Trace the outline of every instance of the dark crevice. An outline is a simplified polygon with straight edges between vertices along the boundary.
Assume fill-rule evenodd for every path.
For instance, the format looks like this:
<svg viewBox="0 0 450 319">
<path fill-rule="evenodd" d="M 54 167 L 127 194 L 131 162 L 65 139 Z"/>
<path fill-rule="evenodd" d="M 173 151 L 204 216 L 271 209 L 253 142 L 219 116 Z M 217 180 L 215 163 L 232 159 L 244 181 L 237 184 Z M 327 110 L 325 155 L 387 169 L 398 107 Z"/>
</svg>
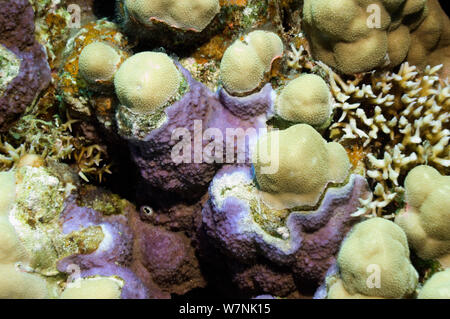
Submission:
<svg viewBox="0 0 450 319">
<path fill-rule="evenodd" d="M 92 10 L 96 17 L 100 19 L 102 18 L 106 18 L 111 21 L 113 21 L 115 17 L 115 2 L 117 1 L 111 0 L 107 1 L 103 0 L 94 0 Z"/>
</svg>

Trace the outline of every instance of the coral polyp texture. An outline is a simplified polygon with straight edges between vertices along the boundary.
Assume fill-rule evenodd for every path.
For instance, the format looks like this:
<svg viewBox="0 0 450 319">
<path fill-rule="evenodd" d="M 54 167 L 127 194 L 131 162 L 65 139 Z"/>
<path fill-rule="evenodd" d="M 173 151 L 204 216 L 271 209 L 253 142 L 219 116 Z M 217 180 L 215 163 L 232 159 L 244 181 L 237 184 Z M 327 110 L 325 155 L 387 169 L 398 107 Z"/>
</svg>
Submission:
<svg viewBox="0 0 450 319">
<path fill-rule="evenodd" d="M 448 269 L 450 264 L 449 187 L 450 159 L 450 90 L 448 79 L 450 64 L 450 20 L 437 0 L 58 0 L 0 0 L 0 298 L 61 299 L 173 299 L 177 302 L 197 298 L 253 298 L 257 299 L 306 298 L 449 298 Z"/>
<path fill-rule="evenodd" d="M 253 31 L 246 36 L 243 40 L 238 39 L 226 50 L 221 61 L 220 70 L 220 74 L 221 80 L 226 90 L 232 94 L 244 94 L 249 93 L 258 88 L 263 81 L 265 73 L 270 71 L 273 60 L 280 57 L 283 52 L 283 44 L 280 38 L 275 34 L 271 32 L 261 31 Z"/>
<path fill-rule="evenodd" d="M 424 285 L 420 290 L 418 296 L 419 299 L 450 299 L 450 267 L 444 271 L 439 272 L 434 274 L 431 278 L 426 281 Z"/>
<path fill-rule="evenodd" d="M 280 147 L 276 150 L 274 141 L 265 152 L 276 155 L 270 158 L 261 158 L 261 148 L 272 138 L 262 135 L 258 143 L 254 168 L 254 176 L 250 167 L 224 167 L 215 177 L 209 189 L 210 198 L 203 211 L 203 223 L 207 235 L 214 239 L 219 250 L 236 262 L 242 263 L 244 269 L 249 268 L 261 257 L 262 268 L 267 268 L 272 274 L 268 274 L 265 280 L 274 281 L 253 290 L 253 294 L 269 293 L 276 295 L 292 293 L 295 291 L 280 291 L 275 282 L 282 278 L 295 288 L 295 278 L 314 281 L 321 281 L 326 271 L 334 261 L 334 257 L 345 234 L 358 219 L 351 216 L 359 205 L 359 199 L 368 196 L 367 184 L 364 179 L 357 175 L 348 176 L 349 162 L 345 150 L 340 146 L 333 143 L 327 144 L 313 128 L 306 125 L 297 125 L 279 133 Z M 275 156 L 280 168 L 274 173 L 268 167 L 265 171 L 261 164 L 273 165 Z M 277 272 L 275 264 L 290 268 L 293 274 L 285 274 Z M 252 271 L 247 274 L 236 272 L 233 276 L 250 276 L 239 279 L 244 282 L 251 279 Z M 296 144 L 289 143 L 290 139 L 297 140 Z M 294 149 L 289 150 L 285 145 L 291 145 Z M 334 182 L 333 186 L 328 186 L 330 181 Z M 266 135 L 273 135 L 277 133 L 271 132 Z"/>
<path fill-rule="evenodd" d="M 96 101 L 99 93 L 93 95 L 92 88 L 96 87 L 101 91 L 113 83 L 114 75 L 120 65 L 128 56 L 127 47 L 128 43 L 125 37 L 114 23 L 105 20 L 91 21 L 85 25 L 74 35 L 68 40 L 62 54 L 62 64 L 59 73 L 58 89 L 59 95 L 64 101 L 72 114 L 76 114 L 80 116 L 90 116 L 96 112 Z"/>
<path fill-rule="evenodd" d="M 331 115 L 333 105 L 331 93 L 325 81 L 320 76 L 312 74 L 305 74 L 289 82 L 281 91 L 276 101 L 275 109 L 277 114 L 284 120 L 295 123 L 304 123 L 312 126 L 319 127 L 323 126 L 329 119 Z"/>
<path fill-rule="evenodd" d="M 167 102 L 177 94 L 181 87 L 182 76 L 171 59 L 166 55 L 162 53 L 150 52 L 142 52 L 133 56 L 125 61 L 118 71 L 114 80 L 115 90 L 121 104 L 137 113 L 149 113 L 164 106 Z"/>
<path fill-rule="evenodd" d="M 429 166 L 422 165 L 416 167 L 409 172 L 405 180 L 406 198 L 407 207 L 395 217 L 395 222 L 403 228 L 408 237 L 408 241 L 412 249 L 416 252 L 418 256 L 424 259 L 438 259 L 446 267 L 450 267 L 450 203 L 448 195 L 450 191 L 450 177 L 441 175 L 437 170 Z"/>
<path fill-rule="evenodd" d="M 114 48 L 107 44 L 102 42 L 93 42 L 85 47 L 82 51 L 79 57 L 79 71 L 82 77 L 90 84 L 96 84 L 100 83 L 111 84 L 115 74 L 121 61 L 121 58 Z"/>
<path fill-rule="evenodd" d="M 256 181 L 261 191 L 262 197 L 268 205 L 280 209 L 298 207 L 314 207 L 327 186 L 331 183 L 340 184 L 344 182 L 349 175 L 350 163 L 345 149 L 338 143 L 327 143 L 317 131 L 307 124 L 297 124 L 281 132 L 277 131 L 270 132 L 259 139 L 253 159 Z"/>
<path fill-rule="evenodd" d="M 220 9 L 219 0 L 191 0 L 185 1 L 163 0 L 124 0 L 123 5 L 130 19 L 134 19 L 140 23 L 148 26 L 152 26 L 153 22 L 162 22 L 172 27 L 184 30 L 191 30 L 197 32 L 202 31 L 211 21 Z"/>
<path fill-rule="evenodd" d="M 359 1 L 353 0 L 340 1 L 324 0 L 306 0 L 303 9 L 303 23 L 311 45 L 313 56 L 331 66 L 340 72 L 346 74 L 365 72 L 378 68 L 394 67 L 406 60 L 422 67 L 444 63 L 448 65 L 449 59 L 441 52 L 449 50 L 448 31 L 449 20 L 436 0 Z M 439 57 L 437 64 L 432 53 Z"/>
<path fill-rule="evenodd" d="M 355 226 L 344 241 L 339 252 L 337 260 L 338 270 L 335 274 L 327 277 L 327 297 L 331 299 L 360 298 L 400 298 L 412 295 L 415 291 L 418 281 L 418 275 L 410 261 L 409 256 L 408 242 L 405 234 L 399 226 L 392 222 L 381 218 L 372 218 Z"/>
</svg>

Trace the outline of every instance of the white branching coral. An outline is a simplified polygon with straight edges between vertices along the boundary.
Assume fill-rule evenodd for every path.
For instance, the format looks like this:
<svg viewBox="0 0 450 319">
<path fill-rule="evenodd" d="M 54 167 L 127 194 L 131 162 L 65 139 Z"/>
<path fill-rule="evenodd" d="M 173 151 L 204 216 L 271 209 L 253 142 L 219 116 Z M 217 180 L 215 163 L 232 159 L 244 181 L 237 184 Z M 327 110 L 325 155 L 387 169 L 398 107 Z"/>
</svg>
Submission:
<svg viewBox="0 0 450 319">
<path fill-rule="evenodd" d="M 364 207 L 357 214 L 380 216 L 386 213 L 385 208 L 394 201 L 397 195 L 404 191 L 400 184 L 409 170 L 418 165 L 424 164 L 432 166 L 442 172 L 448 172 L 450 165 L 450 132 L 449 128 L 450 90 L 447 80 L 440 79 L 437 73 L 443 66 L 428 67 L 420 74 L 416 67 L 406 63 L 402 64 L 398 72 L 372 72 L 358 76 L 352 81 L 345 81 L 324 64 L 317 62 L 328 74 L 332 92 L 336 101 L 334 107 L 336 121 L 330 128 L 330 138 L 348 146 L 357 145 L 364 150 L 366 174 L 374 189 L 373 200 L 363 203 Z"/>
</svg>

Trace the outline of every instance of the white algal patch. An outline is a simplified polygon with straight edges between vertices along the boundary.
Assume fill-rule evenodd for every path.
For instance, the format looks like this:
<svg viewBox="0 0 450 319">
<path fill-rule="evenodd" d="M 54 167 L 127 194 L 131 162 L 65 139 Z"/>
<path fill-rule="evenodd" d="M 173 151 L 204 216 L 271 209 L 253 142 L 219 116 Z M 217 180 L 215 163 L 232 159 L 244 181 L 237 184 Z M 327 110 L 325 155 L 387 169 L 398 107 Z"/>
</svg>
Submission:
<svg viewBox="0 0 450 319">
<path fill-rule="evenodd" d="M 244 200 L 245 202 L 249 202 L 255 195 L 249 191 L 253 183 L 251 179 L 248 174 L 242 171 L 238 171 L 230 174 L 225 174 L 219 179 L 215 180 L 211 186 L 212 197 L 214 202 L 214 205 L 220 209 L 222 206 L 226 198 L 233 197 Z"/>
<path fill-rule="evenodd" d="M 7 49 L 7 48 L 0 44 L 0 95 L 1 97 L 11 82 L 19 73 L 21 62 L 20 58 L 19 58 L 11 51 Z"/>
</svg>

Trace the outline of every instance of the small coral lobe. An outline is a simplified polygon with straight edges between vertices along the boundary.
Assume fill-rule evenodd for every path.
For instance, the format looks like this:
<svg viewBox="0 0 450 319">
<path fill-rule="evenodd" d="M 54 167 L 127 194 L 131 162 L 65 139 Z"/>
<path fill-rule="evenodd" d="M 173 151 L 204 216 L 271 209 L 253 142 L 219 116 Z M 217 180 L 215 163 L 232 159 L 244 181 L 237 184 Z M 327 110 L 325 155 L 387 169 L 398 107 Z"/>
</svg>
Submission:
<svg viewBox="0 0 450 319">
<path fill-rule="evenodd" d="M 47 62 L 47 57 L 45 52 L 41 45 L 37 42 L 34 36 L 35 29 L 33 15 L 33 9 L 30 3 L 25 0 L 20 0 L 16 1 L 12 1 L 10 5 L 2 5 L 0 17 L 0 33 L 2 36 L 0 43 L 3 47 L 10 51 L 21 60 L 20 66 L 18 74 L 14 77 L 2 91 L 0 98 L 0 131 L 6 132 L 9 128 L 12 122 L 17 119 L 34 100 L 48 85 L 50 81 L 50 68 Z"/>
</svg>

